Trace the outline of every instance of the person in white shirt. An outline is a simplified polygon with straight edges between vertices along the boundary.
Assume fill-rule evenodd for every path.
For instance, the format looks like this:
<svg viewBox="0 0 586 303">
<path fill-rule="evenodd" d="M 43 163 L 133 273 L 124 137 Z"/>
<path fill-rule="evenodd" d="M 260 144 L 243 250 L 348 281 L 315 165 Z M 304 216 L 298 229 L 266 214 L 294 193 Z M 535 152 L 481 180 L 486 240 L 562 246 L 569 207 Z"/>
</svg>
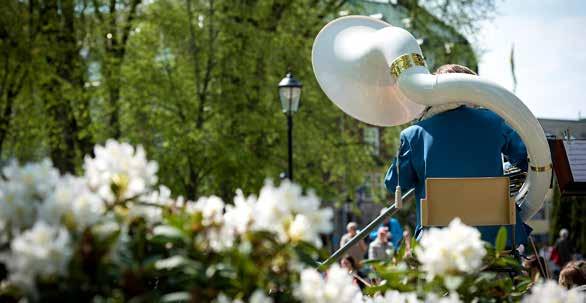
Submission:
<svg viewBox="0 0 586 303">
<path fill-rule="evenodd" d="M 382 226 L 378 229 L 377 233 L 377 237 L 374 241 L 370 243 L 369 247 L 368 256 L 369 259 L 380 259 L 385 260 L 389 259 L 393 256 L 394 252 L 394 248 L 390 240 L 390 234 L 387 227 Z"/>
<path fill-rule="evenodd" d="M 359 268 L 360 264 L 363 259 L 365 254 L 367 250 L 367 246 L 364 240 L 360 240 L 348 250 L 347 254 L 353 258 Z M 353 222 L 349 222 L 347 226 L 347 233 L 342 236 L 340 243 L 340 247 L 344 246 L 348 242 L 357 234 L 357 223 Z"/>
</svg>

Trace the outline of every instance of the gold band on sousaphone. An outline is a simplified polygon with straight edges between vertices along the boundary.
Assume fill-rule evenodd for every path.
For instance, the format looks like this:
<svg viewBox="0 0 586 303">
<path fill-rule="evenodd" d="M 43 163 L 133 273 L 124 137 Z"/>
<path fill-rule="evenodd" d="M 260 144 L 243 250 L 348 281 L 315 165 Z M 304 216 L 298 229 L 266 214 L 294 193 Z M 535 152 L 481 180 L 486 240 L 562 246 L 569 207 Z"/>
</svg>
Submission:
<svg viewBox="0 0 586 303">
<path fill-rule="evenodd" d="M 418 66 L 426 67 L 426 63 L 422 55 L 415 53 L 407 54 L 402 55 L 393 61 L 390 68 L 390 72 L 394 79 L 397 80 L 401 73 L 411 67 Z"/>
<path fill-rule="evenodd" d="M 534 166 L 530 166 L 530 168 L 532 171 L 539 172 L 543 172 L 551 170 L 553 167 L 553 166 L 550 162 L 550 164 L 543 166 L 537 166 L 539 167 Z"/>
</svg>

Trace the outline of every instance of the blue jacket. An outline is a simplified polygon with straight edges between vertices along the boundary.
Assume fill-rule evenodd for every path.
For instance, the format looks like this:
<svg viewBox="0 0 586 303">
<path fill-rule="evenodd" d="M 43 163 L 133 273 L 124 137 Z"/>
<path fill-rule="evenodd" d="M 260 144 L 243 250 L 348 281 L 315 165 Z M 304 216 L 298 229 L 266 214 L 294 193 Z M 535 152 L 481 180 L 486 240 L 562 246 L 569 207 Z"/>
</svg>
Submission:
<svg viewBox="0 0 586 303">
<path fill-rule="evenodd" d="M 403 192 L 415 187 L 416 199 L 417 223 L 415 235 L 419 236 L 421 229 L 419 200 L 425 197 L 425 179 L 432 177 L 492 177 L 503 176 L 502 154 L 508 156 L 510 163 L 527 172 L 527 154 L 525 146 L 516 132 L 506 124 L 504 120 L 489 110 L 483 109 L 476 109 L 463 106 L 453 110 L 437 114 L 425 120 L 419 122 L 401 131 L 399 156 L 400 164 L 400 182 Z M 396 158 L 385 176 L 385 187 L 393 194 L 397 183 Z M 528 230 L 517 213 L 516 244 L 526 243 Z M 494 243 L 499 226 L 479 227 L 483 240 Z M 511 239 L 509 227 L 509 244 Z"/>
</svg>

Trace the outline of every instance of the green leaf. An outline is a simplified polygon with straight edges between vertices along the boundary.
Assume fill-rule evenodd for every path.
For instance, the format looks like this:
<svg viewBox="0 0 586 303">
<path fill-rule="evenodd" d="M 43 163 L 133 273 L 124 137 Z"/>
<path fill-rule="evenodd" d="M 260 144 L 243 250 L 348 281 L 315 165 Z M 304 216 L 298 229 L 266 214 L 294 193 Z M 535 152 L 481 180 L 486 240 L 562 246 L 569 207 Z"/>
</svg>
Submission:
<svg viewBox="0 0 586 303">
<path fill-rule="evenodd" d="M 160 302 L 187 302 L 191 301 L 191 295 L 187 292 L 173 292 L 175 293 L 170 293 L 165 295 L 161 297 Z"/>
<path fill-rule="evenodd" d="M 188 261 L 185 257 L 181 256 L 174 256 L 172 257 L 156 261 L 154 265 L 157 270 L 171 270 L 179 267 L 184 265 L 189 262 Z"/>
<path fill-rule="evenodd" d="M 320 263 L 315 259 L 319 256 L 319 250 L 311 244 L 303 242 L 301 242 L 294 246 L 294 248 L 295 253 L 296 253 L 300 260 L 306 264 L 316 267 L 320 267 Z"/>
<path fill-rule="evenodd" d="M 502 226 L 499 230 L 495 241 L 495 249 L 497 253 L 503 250 L 504 250 L 506 244 L 507 238 L 507 232 L 506 228 Z"/>
<path fill-rule="evenodd" d="M 411 238 L 411 243 L 410 247 L 413 252 L 417 246 L 418 242 L 417 244 L 417 240 L 415 236 L 414 236 L 412 237 Z"/>
<path fill-rule="evenodd" d="M 183 239 L 185 236 L 181 230 L 172 226 L 166 225 L 160 225 L 153 228 L 153 235 L 155 236 L 159 236 L 172 239 Z"/>
<path fill-rule="evenodd" d="M 405 254 L 406 250 L 406 241 L 401 241 L 401 244 L 398 251 L 395 255 L 397 262 L 400 262 L 403 258 Z"/>
</svg>

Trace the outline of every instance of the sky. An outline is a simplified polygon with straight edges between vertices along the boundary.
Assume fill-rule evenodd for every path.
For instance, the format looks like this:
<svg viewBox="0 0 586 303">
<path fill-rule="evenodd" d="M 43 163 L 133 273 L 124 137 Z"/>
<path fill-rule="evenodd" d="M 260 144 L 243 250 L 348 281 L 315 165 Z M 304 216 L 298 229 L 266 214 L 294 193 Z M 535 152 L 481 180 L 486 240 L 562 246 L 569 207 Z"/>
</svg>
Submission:
<svg viewBox="0 0 586 303">
<path fill-rule="evenodd" d="M 475 38 L 482 50 L 479 60 L 479 74 L 512 90 L 513 84 L 509 60 L 511 48 L 514 43 L 517 85 L 516 94 L 538 118 L 550 118 L 572 120 L 586 119 L 586 0 L 497 0 L 497 14 L 495 18 L 482 24 L 481 29 Z"/>
</svg>

